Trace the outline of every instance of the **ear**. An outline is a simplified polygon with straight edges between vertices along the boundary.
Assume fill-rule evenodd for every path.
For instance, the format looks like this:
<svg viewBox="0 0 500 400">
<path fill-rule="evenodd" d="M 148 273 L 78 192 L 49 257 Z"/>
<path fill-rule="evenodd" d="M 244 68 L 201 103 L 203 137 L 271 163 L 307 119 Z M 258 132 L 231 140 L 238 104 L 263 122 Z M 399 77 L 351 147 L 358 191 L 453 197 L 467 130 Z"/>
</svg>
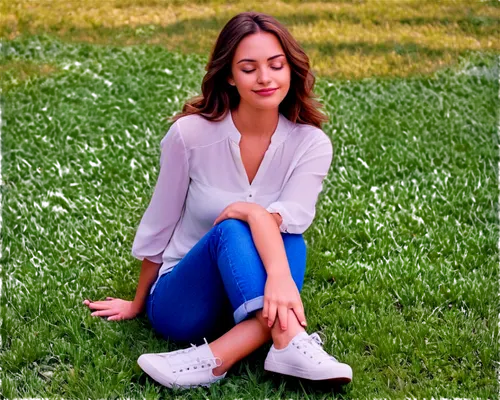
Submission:
<svg viewBox="0 0 500 400">
<path fill-rule="evenodd" d="M 235 86 L 235 83 L 232 77 L 230 75 L 227 79 L 227 81 L 231 86 Z"/>
</svg>

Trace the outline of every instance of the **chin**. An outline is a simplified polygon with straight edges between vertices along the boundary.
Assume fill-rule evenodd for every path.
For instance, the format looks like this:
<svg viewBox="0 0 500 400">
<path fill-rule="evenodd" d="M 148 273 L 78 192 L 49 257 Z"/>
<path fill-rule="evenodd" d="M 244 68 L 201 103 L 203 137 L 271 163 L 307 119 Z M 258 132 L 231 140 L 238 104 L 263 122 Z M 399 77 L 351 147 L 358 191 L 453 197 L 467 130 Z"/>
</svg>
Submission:
<svg viewBox="0 0 500 400">
<path fill-rule="evenodd" d="M 258 98 L 256 99 L 256 95 L 252 92 L 250 99 L 239 98 L 241 103 L 242 99 L 245 103 L 256 109 L 262 109 L 267 110 L 274 109 L 278 108 L 281 103 L 283 99 L 279 98 L 279 99 L 274 96 Z"/>
<path fill-rule="evenodd" d="M 255 100 L 254 100 L 250 103 L 254 105 L 255 106 L 260 106 L 264 108 L 270 108 L 279 106 L 283 99 L 269 98 L 263 97 L 263 98 Z"/>
<path fill-rule="evenodd" d="M 278 109 L 279 107 L 279 103 L 275 104 L 276 103 L 268 103 L 266 104 L 260 103 L 256 104 L 253 104 L 254 108 L 264 110 L 271 110 Z"/>
</svg>

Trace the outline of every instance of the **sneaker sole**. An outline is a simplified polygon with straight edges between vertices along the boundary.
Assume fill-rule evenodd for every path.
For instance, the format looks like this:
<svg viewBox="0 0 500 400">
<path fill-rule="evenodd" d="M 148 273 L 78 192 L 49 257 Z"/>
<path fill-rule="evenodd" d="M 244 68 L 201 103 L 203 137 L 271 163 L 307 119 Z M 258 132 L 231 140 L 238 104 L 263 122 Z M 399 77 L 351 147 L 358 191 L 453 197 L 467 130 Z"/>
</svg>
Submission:
<svg viewBox="0 0 500 400">
<path fill-rule="evenodd" d="M 186 385 L 179 385 L 165 380 L 163 374 L 157 369 L 148 361 L 147 357 L 140 356 L 137 361 L 138 364 L 143 371 L 154 380 L 160 384 L 169 388 L 179 388 L 188 389 L 197 387 L 201 386 L 209 388 L 210 384 Z"/>
<path fill-rule="evenodd" d="M 329 382 L 337 384 L 346 384 L 352 381 L 352 369 L 348 366 L 342 367 L 329 376 L 319 377 L 312 376 L 310 372 L 293 366 L 276 363 L 270 360 L 265 360 L 264 367 L 266 371 L 292 376 L 317 382 Z"/>
</svg>

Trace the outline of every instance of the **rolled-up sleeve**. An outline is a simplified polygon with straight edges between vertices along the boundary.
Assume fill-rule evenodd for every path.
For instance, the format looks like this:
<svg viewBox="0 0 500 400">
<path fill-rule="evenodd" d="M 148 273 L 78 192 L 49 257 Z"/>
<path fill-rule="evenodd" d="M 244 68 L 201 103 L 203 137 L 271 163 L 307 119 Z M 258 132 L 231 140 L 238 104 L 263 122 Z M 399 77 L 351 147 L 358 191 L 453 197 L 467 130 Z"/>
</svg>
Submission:
<svg viewBox="0 0 500 400">
<path fill-rule="evenodd" d="M 139 260 L 147 259 L 158 264 L 162 264 L 162 255 L 173 233 L 175 227 L 180 218 L 189 185 L 189 166 L 188 155 L 181 134 L 177 120 L 170 128 L 160 143 L 161 151 L 159 176 L 150 202 L 139 224 L 132 247 L 132 255 Z"/>
<path fill-rule="evenodd" d="M 300 234 L 306 231 L 312 223 L 316 213 L 316 204 L 319 194 L 323 188 L 323 182 L 329 170 L 333 157 L 333 148 L 331 140 L 324 133 L 321 139 L 314 142 L 302 156 L 298 161 L 283 189 L 281 194 L 278 200 L 269 205 L 266 209 L 269 213 L 279 213 L 282 219 L 282 222 L 279 228 L 282 233 L 289 233 Z"/>
</svg>

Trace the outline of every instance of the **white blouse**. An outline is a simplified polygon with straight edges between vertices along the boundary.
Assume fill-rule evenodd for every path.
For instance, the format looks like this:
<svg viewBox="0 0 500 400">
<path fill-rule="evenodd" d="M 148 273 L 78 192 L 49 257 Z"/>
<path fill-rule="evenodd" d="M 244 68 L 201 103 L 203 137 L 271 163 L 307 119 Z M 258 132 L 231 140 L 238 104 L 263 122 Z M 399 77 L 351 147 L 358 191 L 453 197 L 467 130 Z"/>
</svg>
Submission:
<svg viewBox="0 0 500 400">
<path fill-rule="evenodd" d="M 187 115 L 175 121 L 161 141 L 160 169 L 153 195 L 138 227 L 132 248 L 132 255 L 139 260 L 147 259 L 161 265 L 157 279 L 150 289 L 152 293 L 160 276 L 170 271 L 212 227 L 215 220 L 227 205 L 240 201 L 257 203 L 271 213 L 279 213 L 282 218 L 280 232 L 302 234 L 311 224 L 315 215 L 316 203 L 332 161 L 333 149 L 331 140 L 322 130 L 312 125 L 293 123 L 280 113 L 277 127 L 255 177 L 250 185 L 241 157 L 239 145 L 241 136 L 232 119 L 232 114 L 229 110 L 224 119 L 217 122 L 207 120 L 199 115 Z"/>
</svg>

